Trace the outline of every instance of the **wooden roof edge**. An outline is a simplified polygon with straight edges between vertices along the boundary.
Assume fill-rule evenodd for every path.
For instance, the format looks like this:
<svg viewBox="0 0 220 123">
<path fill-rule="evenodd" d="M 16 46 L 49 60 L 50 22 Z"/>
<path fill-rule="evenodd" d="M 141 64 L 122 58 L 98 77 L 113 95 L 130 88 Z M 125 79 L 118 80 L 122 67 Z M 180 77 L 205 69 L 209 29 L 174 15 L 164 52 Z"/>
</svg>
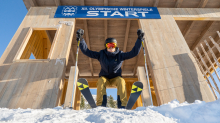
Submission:
<svg viewBox="0 0 220 123">
<path fill-rule="evenodd" d="M 23 0 L 24 3 L 28 11 L 30 7 L 34 7 L 39 6 L 37 2 L 37 0 Z M 202 1 L 198 4 L 198 8 L 204 8 L 207 4 L 209 0 L 200 0 Z M 183 2 L 183 0 L 177 0 L 175 5 L 174 8 L 182 8 L 181 6 Z M 61 0 L 52 0 L 54 1 L 54 5 L 53 6 L 55 7 L 61 5 Z M 155 1 L 152 7 L 157 7 L 160 1 L 161 0 L 155 0 Z M 108 2 L 108 0 L 103 0 L 103 5 L 105 5 L 105 7 Z M 132 0 L 130 1 L 128 2 L 131 3 L 132 3 L 133 0 Z M 82 2 L 81 0 L 80 2 Z M 159 6 L 158 8 L 160 8 Z M 163 6 L 162 8 L 164 8 Z M 186 6 L 185 8 L 187 8 Z"/>
</svg>

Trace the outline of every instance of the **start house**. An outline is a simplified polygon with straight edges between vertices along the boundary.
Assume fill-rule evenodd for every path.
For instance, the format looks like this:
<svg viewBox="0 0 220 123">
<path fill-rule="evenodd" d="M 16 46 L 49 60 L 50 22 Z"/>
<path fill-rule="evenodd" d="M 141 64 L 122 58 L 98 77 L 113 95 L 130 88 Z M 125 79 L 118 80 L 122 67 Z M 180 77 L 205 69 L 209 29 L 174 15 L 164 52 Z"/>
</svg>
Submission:
<svg viewBox="0 0 220 123">
<path fill-rule="evenodd" d="M 142 93 L 133 108 L 151 105 L 151 98 L 152 96 L 153 105 L 158 106 L 176 99 L 182 102 L 186 101 L 190 103 L 199 100 L 210 102 L 217 99 L 216 93 L 220 93 L 217 82 L 213 80 L 214 86 L 206 77 L 214 78 L 211 74 L 219 66 L 220 50 L 219 46 L 220 40 L 219 36 L 220 24 L 220 0 L 115 0 L 23 0 L 28 12 L 7 47 L 0 60 L 0 107 L 15 108 L 51 108 L 62 105 L 68 108 L 73 100 L 73 109 L 80 110 L 80 100 L 81 94 L 74 82 L 79 78 L 87 78 L 90 88 L 96 88 L 96 84 L 101 67 L 97 60 L 89 58 L 79 51 L 77 67 L 75 67 L 77 46 L 76 37 L 76 31 L 81 28 L 85 30 L 84 38 L 89 48 L 94 51 L 99 51 L 104 49 L 104 41 L 109 37 L 114 37 L 118 42 L 119 49 L 125 52 L 130 51 L 133 47 L 137 37 L 136 31 L 140 28 L 145 32 L 145 48 L 147 67 L 150 82 L 148 85 L 145 67 L 145 59 L 143 49 L 140 51 L 139 55 L 124 62 L 122 66 L 122 76 L 125 78 L 128 98 L 132 89 L 131 86 L 135 81 L 141 81 L 144 86 Z M 29 59 L 32 54 L 36 59 Z M 72 91 L 75 92 L 72 99 Z"/>
</svg>

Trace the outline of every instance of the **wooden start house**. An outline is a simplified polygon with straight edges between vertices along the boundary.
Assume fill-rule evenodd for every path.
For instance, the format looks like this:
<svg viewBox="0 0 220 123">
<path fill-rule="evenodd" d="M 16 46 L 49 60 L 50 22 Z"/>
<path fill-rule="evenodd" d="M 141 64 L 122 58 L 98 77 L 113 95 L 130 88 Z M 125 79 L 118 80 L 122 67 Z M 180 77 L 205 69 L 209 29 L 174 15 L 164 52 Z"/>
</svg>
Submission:
<svg viewBox="0 0 220 123">
<path fill-rule="evenodd" d="M 89 48 L 94 51 L 99 51 L 105 48 L 104 43 L 105 39 L 109 37 L 117 38 L 119 49 L 125 52 L 130 51 L 133 47 L 137 38 L 137 29 L 141 28 L 145 33 L 145 48 L 148 72 L 150 79 L 150 85 L 148 85 L 146 76 L 143 49 L 140 51 L 139 55 L 131 59 L 124 61 L 122 68 L 122 75 L 126 82 L 128 98 L 131 91 L 131 86 L 134 81 L 141 81 L 145 85 L 142 93 L 133 108 L 151 105 L 150 96 L 148 86 L 150 86 L 151 96 L 152 94 L 153 105 L 158 106 L 176 99 L 182 102 L 186 101 L 190 103 L 199 100 L 210 102 L 217 99 L 216 93 L 220 92 L 215 80 L 213 87 L 207 77 L 214 77 L 210 74 L 219 66 L 220 50 L 219 46 L 220 40 L 219 36 L 220 24 L 220 0 L 23 0 L 28 12 L 7 47 L 0 60 L 0 107 L 15 108 L 51 108 L 62 105 L 69 107 L 72 97 L 72 92 L 74 89 L 73 104 L 74 109 L 79 110 L 80 98 L 81 93 L 73 82 L 79 78 L 87 78 L 90 88 L 96 88 L 96 84 L 101 67 L 97 60 L 89 58 L 79 51 L 78 63 L 75 67 L 77 44 L 76 39 L 76 31 L 81 28 L 85 30 L 84 38 Z M 57 10 L 58 6 L 74 6 L 139 7 L 147 7 L 157 9 L 161 18 L 157 19 L 123 18 L 99 18 L 95 17 L 85 18 L 55 18 L 55 14 Z M 36 59 L 29 59 L 32 54 Z M 77 67 L 76 74 L 74 68 Z M 78 75 L 74 78 L 74 74 Z"/>
</svg>

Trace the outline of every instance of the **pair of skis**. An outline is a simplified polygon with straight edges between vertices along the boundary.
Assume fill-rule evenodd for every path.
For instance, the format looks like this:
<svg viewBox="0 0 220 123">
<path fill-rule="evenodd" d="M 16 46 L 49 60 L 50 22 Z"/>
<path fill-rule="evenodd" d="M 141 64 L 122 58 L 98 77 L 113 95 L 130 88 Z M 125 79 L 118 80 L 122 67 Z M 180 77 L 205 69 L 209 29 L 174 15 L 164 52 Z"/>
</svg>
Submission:
<svg viewBox="0 0 220 123">
<path fill-rule="evenodd" d="M 80 78 L 79 80 L 78 78 L 77 85 L 78 87 L 81 92 L 84 96 L 85 98 L 88 102 L 92 108 L 96 108 L 97 107 L 95 102 L 90 91 L 88 83 L 86 79 L 82 78 Z M 142 83 L 137 81 L 138 82 L 135 82 L 132 86 L 131 94 L 130 95 L 127 105 L 125 109 L 126 109 L 130 110 L 133 106 L 136 101 L 140 95 L 142 91 L 143 87 L 143 84 Z"/>
</svg>

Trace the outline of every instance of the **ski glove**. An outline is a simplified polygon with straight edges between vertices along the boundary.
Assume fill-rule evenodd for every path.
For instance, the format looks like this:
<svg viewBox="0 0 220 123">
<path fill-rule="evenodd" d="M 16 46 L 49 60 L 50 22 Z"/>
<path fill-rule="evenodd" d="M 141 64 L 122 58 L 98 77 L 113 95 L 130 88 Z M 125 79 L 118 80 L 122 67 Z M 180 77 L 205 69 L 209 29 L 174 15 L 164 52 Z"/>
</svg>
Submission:
<svg viewBox="0 0 220 123">
<path fill-rule="evenodd" d="M 80 40 L 81 41 L 83 37 L 84 31 L 83 29 L 78 29 L 76 33 L 77 40 L 76 38 L 77 42 Z"/>
<path fill-rule="evenodd" d="M 144 32 L 140 29 L 137 30 L 138 39 L 141 39 L 141 41 L 144 37 Z"/>
</svg>

